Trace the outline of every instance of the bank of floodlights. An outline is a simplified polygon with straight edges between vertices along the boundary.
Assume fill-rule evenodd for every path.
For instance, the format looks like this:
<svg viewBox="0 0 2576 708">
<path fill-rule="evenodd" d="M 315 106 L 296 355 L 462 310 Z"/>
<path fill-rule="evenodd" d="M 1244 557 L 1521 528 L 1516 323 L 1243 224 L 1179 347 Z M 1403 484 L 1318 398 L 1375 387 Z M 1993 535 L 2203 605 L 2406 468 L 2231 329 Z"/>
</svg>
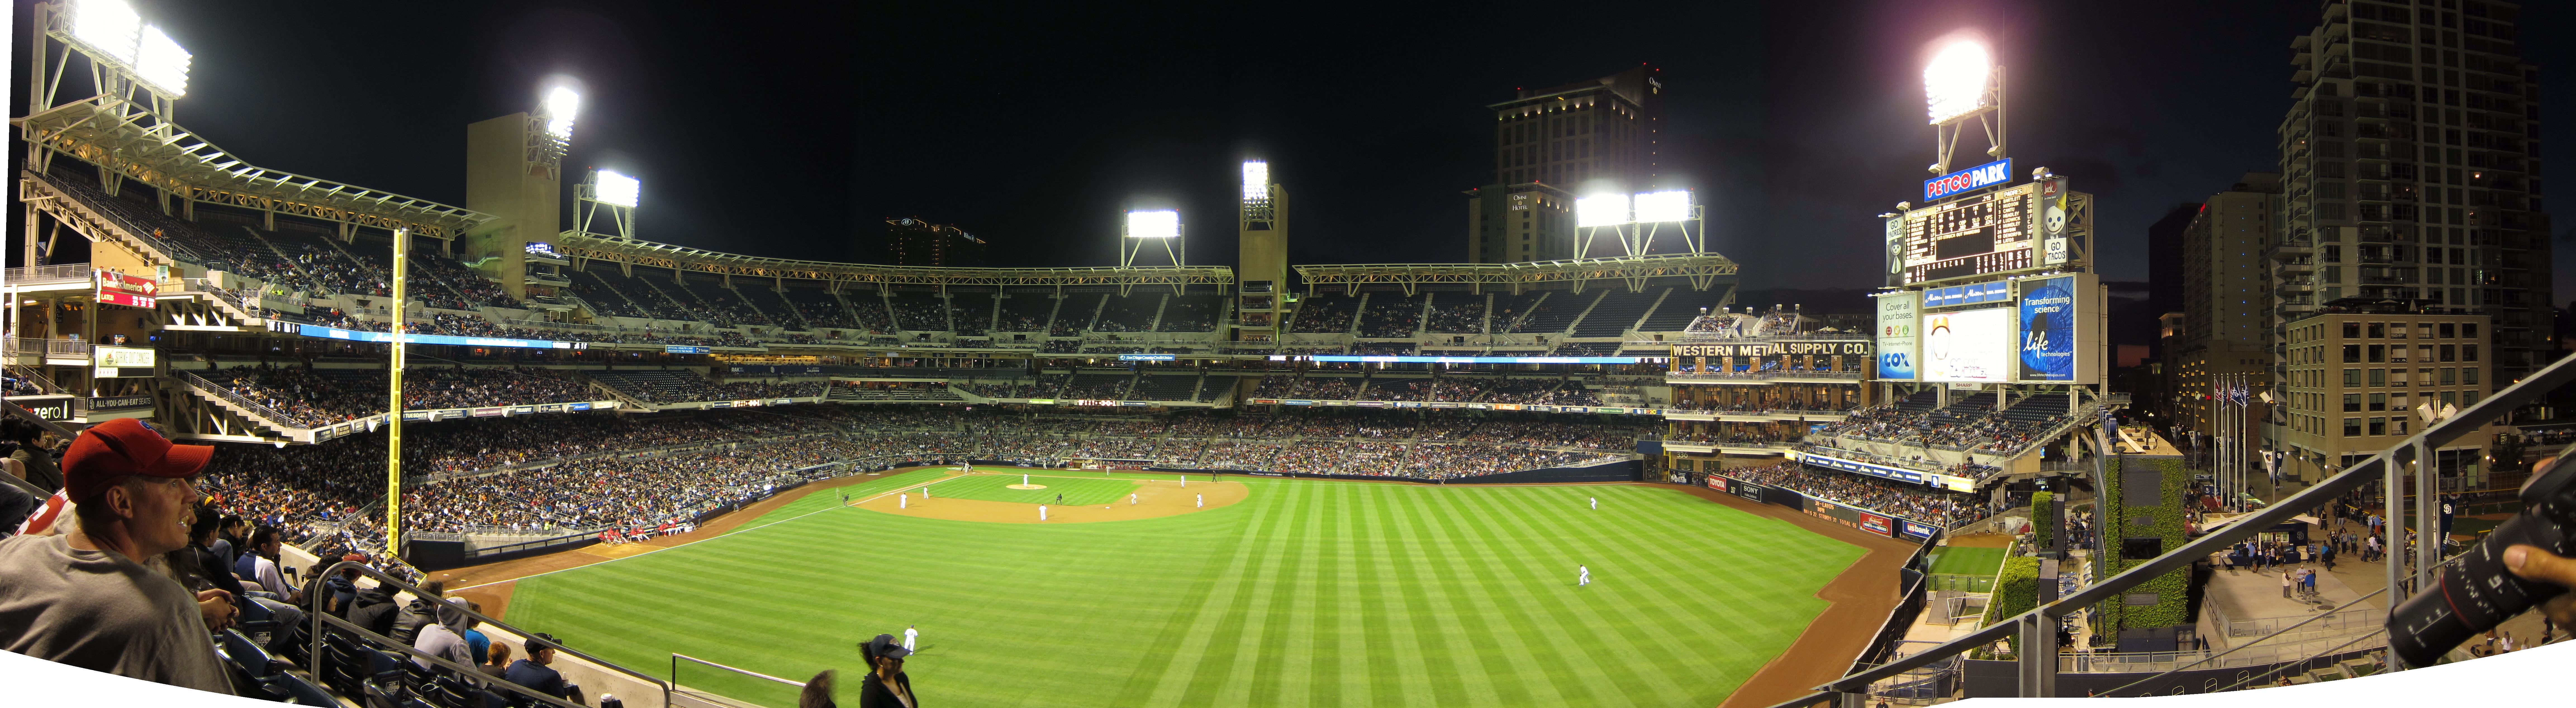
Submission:
<svg viewBox="0 0 2576 708">
<path fill-rule="evenodd" d="M 593 171 L 578 187 L 576 194 L 579 202 L 578 229 L 580 233 L 602 238 L 628 240 L 636 237 L 635 209 L 640 201 L 640 180 L 613 170 L 599 169 Z M 612 235 L 593 231 L 593 225 L 604 206 L 617 233 Z"/>
<path fill-rule="evenodd" d="M 581 99 L 579 93 L 566 86 L 557 86 L 549 91 L 542 104 L 541 110 L 546 119 L 545 134 L 559 140 L 568 141 L 571 136 Z"/>
<path fill-rule="evenodd" d="M 1270 198 L 1269 174 L 1266 161 L 1245 161 L 1242 167 L 1243 180 L 1242 185 L 1242 200 L 1247 203 L 1267 202 Z"/>
<path fill-rule="evenodd" d="M 1184 229 L 1177 210 L 1136 210 L 1127 212 L 1120 240 L 1120 268 L 1134 267 L 1137 255 L 1151 243 L 1159 246 L 1170 259 L 1170 265 L 1176 267 L 1185 263 L 1185 250 Z"/>
<path fill-rule="evenodd" d="M 1674 224 L 1681 232 L 1684 245 L 1694 255 L 1705 250 L 1700 216 L 1692 201 L 1692 193 L 1686 190 L 1668 190 L 1633 194 L 1604 194 L 1578 198 L 1575 205 L 1577 233 L 1575 258 L 1595 257 L 1594 242 L 1601 236 L 1610 236 L 1619 242 L 1626 257 L 1646 256 L 1662 224 Z"/>
<path fill-rule="evenodd" d="M 1932 174 L 1948 174 L 1958 138 L 1966 121 L 1976 117 L 1990 140 L 1989 156 L 2001 157 L 2005 154 L 2004 68 L 1995 63 L 1992 50 L 1984 41 L 1963 33 L 1936 41 L 1933 56 L 1924 66 L 1923 73 L 1928 123 L 1935 127 L 1938 160 L 1928 167 Z"/>
<path fill-rule="evenodd" d="M 596 199 L 604 203 L 631 208 L 637 206 L 640 193 L 640 181 L 633 177 L 611 170 L 599 170 L 596 184 Z"/>
<path fill-rule="evenodd" d="M 157 26 L 145 25 L 134 9 L 123 0 L 80 0 L 70 5 L 70 38 L 88 50 L 94 59 L 102 60 L 126 72 L 166 97 L 175 98 L 185 95 L 192 56 Z"/>
</svg>

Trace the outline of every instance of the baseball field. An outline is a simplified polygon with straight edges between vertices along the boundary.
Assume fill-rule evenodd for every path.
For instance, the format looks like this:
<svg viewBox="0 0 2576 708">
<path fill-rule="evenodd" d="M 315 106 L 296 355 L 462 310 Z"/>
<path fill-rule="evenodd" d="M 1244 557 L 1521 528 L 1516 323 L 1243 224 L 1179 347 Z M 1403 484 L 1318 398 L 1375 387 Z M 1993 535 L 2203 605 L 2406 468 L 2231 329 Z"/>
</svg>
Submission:
<svg viewBox="0 0 2576 708">
<path fill-rule="evenodd" d="M 1629 705 L 1714 706 L 1792 644 L 1828 604 L 1815 593 L 1864 553 L 1862 548 L 1668 488 L 1635 485 L 1457 486 L 1193 476 L 1185 488 L 1174 475 L 1031 470 L 1027 490 L 1017 469 L 965 477 L 933 467 L 809 494 L 709 540 L 518 580 L 505 620 L 633 668 L 667 674 L 673 652 L 794 680 L 837 667 L 849 682 L 866 671 L 854 644 L 917 625 L 921 647 L 906 668 L 923 700 L 941 705 L 1114 706 Z M 678 683 L 763 705 L 794 706 L 793 689 L 698 668 L 682 668 Z M 1592 584 L 1577 586 L 1577 566 L 1589 567 Z"/>
</svg>

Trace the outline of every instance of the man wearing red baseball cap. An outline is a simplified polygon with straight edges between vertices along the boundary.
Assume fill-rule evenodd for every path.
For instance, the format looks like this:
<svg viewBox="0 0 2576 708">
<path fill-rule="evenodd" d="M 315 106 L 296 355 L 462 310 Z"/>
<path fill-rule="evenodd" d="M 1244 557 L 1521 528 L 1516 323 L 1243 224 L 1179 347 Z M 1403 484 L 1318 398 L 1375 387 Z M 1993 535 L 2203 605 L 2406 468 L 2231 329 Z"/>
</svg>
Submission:
<svg viewBox="0 0 2576 708">
<path fill-rule="evenodd" d="M 66 498 L 76 505 L 77 529 L 68 534 L 0 539 L 0 649 L 117 675 L 225 694 L 233 691 L 209 635 L 208 622 L 229 622 L 229 606 L 218 589 L 198 598 L 167 576 L 144 566 L 140 561 L 187 546 L 197 493 L 190 479 L 207 465 L 213 447 L 176 445 L 133 419 L 119 419 L 90 428 L 75 439 L 63 459 Z M 221 609 L 201 613 L 201 604 Z"/>
</svg>

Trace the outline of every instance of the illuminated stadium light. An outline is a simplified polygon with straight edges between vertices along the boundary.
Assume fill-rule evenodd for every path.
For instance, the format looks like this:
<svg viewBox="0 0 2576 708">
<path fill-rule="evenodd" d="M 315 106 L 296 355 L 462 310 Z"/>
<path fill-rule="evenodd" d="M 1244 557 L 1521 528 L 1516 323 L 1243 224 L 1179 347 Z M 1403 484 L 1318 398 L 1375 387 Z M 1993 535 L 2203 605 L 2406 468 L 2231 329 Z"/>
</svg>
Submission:
<svg viewBox="0 0 2576 708">
<path fill-rule="evenodd" d="M 172 96 L 185 95 L 192 55 L 181 47 L 157 26 L 145 26 L 142 31 L 135 58 L 136 73 L 141 78 Z"/>
<path fill-rule="evenodd" d="M 1180 224 L 1177 211 L 1169 210 L 1131 211 L 1127 213 L 1127 238 L 1175 238 L 1179 236 Z"/>
<path fill-rule="evenodd" d="M 1243 165 L 1243 199 L 1248 202 L 1266 201 L 1269 197 L 1269 176 L 1266 161 L 1245 161 Z"/>
<path fill-rule="evenodd" d="M 580 102 L 580 97 L 578 93 L 567 87 L 558 86 L 550 91 L 545 98 L 542 109 L 548 118 L 545 129 L 547 134 L 558 139 L 569 140 Z"/>
<path fill-rule="evenodd" d="M 1675 222 L 1689 220 L 1692 194 L 1687 191 L 1662 191 L 1636 194 L 1634 198 L 1634 221 L 1642 223 Z"/>
<path fill-rule="evenodd" d="M 1611 226 L 1630 222 L 1630 199 L 1629 195 L 1613 194 L 1581 198 L 1577 200 L 1576 213 L 1579 227 Z"/>
<path fill-rule="evenodd" d="M 1924 78 L 1930 124 L 1939 124 L 1973 113 L 1987 106 L 1987 89 L 1994 71 L 1991 53 L 1981 41 L 1961 39 L 1952 42 L 1940 50 L 1924 69 Z"/>
<path fill-rule="evenodd" d="M 612 170 L 599 170 L 597 178 L 595 192 L 595 199 L 600 202 L 632 208 L 638 205 L 640 190 L 640 180 Z"/>
<path fill-rule="evenodd" d="M 82 0 L 75 5 L 71 36 L 117 62 L 130 65 L 134 63 L 141 24 L 139 15 L 123 0 Z"/>
</svg>

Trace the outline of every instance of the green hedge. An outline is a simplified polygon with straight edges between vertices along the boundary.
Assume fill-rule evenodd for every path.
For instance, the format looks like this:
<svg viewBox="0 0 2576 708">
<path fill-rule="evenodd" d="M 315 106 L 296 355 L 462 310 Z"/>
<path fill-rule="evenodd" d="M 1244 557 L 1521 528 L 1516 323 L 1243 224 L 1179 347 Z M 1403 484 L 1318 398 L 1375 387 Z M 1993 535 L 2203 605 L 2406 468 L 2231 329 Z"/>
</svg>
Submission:
<svg viewBox="0 0 2576 708">
<path fill-rule="evenodd" d="M 2050 522 L 2052 516 L 2050 512 L 2054 497 L 2053 493 L 2046 491 L 2035 492 L 2032 498 L 2031 510 L 2034 533 L 2033 542 L 2035 548 L 2048 548 L 2056 526 Z"/>
<path fill-rule="evenodd" d="M 2007 559 L 2000 569 L 1985 619 L 1985 624 L 1990 626 L 2029 611 L 2037 606 L 2040 559 L 2033 557 L 2012 557 Z M 2016 632 L 2009 637 L 2017 651 L 2020 633 Z"/>
<path fill-rule="evenodd" d="M 2106 461 L 2107 476 L 2097 497 L 2103 550 L 2095 556 L 2097 577 L 2107 578 L 2142 562 L 2119 559 L 2120 539 L 2153 535 L 2162 538 L 2168 553 L 2187 542 L 2180 501 L 2193 473 L 2180 460 L 2164 459 L 2135 460 L 2131 463 L 2153 465 L 2162 475 L 2159 497 L 2164 503 L 2151 507 L 2127 508 L 2121 486 L 2121 457 L 2114 457 Z M 2189 569 L 2178 569 L 2124 591 L 2122 595 L 2151 592 L 2159 595 L 2156 605 L 2131 607 L 2114 598 L 2096 606 L 2096 638 L 2115 640 L 2119 629 L 2164 627 L 2190 623 L 2187 597 Z M 2134 516 L 2147 516 L 2153 520 L 2153 528 L 2140 528 L 2127 523 Z"/>
</svg>

